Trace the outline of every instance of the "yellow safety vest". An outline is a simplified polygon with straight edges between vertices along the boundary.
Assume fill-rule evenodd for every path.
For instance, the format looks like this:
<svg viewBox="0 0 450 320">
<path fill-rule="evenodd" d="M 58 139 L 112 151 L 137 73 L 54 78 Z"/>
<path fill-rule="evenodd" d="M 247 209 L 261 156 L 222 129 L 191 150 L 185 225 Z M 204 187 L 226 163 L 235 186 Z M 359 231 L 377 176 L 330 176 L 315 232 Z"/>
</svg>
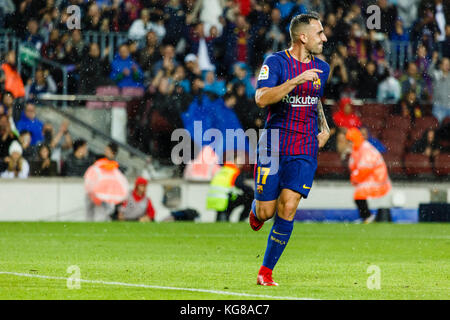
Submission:
<svg viewBox="0 0 450 320">
<path fill-rule="evenodd" d="M 227 209 L 229 200 L 229 194 L 233 189 L 236 178 L 239 175 L 240 171 L 234 164 L 225 164 L 215 175 L 211 181 L 210 186 L 207 197 L 207 210 L 224 211 Z"/>
</svg>

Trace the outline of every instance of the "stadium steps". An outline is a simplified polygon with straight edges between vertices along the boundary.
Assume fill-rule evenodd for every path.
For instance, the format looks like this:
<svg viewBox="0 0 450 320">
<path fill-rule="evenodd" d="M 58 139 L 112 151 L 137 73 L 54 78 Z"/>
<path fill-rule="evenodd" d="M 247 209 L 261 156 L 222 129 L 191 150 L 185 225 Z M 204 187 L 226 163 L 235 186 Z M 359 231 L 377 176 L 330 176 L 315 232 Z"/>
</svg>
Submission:
<svg viewBox="0 0 450 320">
<path fill-rule="evenodd" d="M 97 154 L 103 154 L 105 146 L 111 142 L 115 142 L 119 147 L 119 151 L 117 157 L 117 161 L 123 166 L 127 168 L 126 175 L 130 177 L 134 177 L 142 175 L 153 180 L 166 179 L 173 176 L 173 168 L 165 167 L 161 166 L 144 153 L 128 145 L 115 140 L 110 135 L 111 117 L 107 110 L 89 110 L 87 114 L 85 108 L 84 110 L 74 107 L 69 107 L 62 109 L 49 106 L 38 106 L 37 111 L 37 116 L 42 122 L 52 124 L 56 133 L 63 121 L 66 120 L 70 121 L 69 130 L 73 139 L 83 139 L 87 141 L 90 150 Z"/>
</svg>

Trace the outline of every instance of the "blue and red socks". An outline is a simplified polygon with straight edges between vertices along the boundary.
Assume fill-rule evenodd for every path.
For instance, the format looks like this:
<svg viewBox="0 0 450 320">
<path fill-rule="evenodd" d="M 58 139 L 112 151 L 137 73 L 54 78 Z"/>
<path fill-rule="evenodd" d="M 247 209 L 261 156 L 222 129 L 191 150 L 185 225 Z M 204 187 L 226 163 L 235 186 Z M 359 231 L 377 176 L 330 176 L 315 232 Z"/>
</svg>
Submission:
<svg viewBox="0 0 450 320">
<path fill-rule="evenodd" d="M 262 266 L 263 265 L 266 268 L 273 270 L 275 266 L 283 252 L 288 242 L 291 235 L 293 229 L 294 221 L 289 221 L 282 218 L 275 214 L 275 220 L 269 236 Z"/>
</svg>

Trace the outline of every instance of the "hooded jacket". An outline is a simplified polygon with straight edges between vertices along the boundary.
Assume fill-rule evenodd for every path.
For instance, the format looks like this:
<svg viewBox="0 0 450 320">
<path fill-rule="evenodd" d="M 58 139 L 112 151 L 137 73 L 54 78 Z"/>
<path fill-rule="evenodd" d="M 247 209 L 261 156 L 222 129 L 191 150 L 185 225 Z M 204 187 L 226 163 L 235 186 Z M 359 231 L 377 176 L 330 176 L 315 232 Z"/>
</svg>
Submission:
<svg viewBox="0 0 450 320">
<path fill-rule="evenodd" d="M 344 108 L 346 104 L 351 104 L 352 102 L 353 101 L 349 98 L 342 98 L 339 103 L 339 111 L 333 114 L 333 120 L 336 126 L 339 127 L 351 128 L 354 127 L 361 127 L 362 125 L 360 118 L 353 112 L 349 114 L 344 113 Z"/>
<path fill-rule="evenodd" d="M 356 128 L 352 128 L 347 131 L 346 139 L 354 143 L 349 161 L 349 168 L 351 173 L 350 180 L 351 182 L 356 188 L 354 195 L 354 200 L 364 200 L 368 198 L 379 198 L 387 194 L 391 189 L 391 183 L 388 174 L 388 170 L 381 154 L 367 140 L 366 142 L 360 131 Z"/>
<path fill-rule="evenodd" d="M 16 126 L 18 131 L 21 132 L 24 130 L 30 131 L 31 135 L 31 144 L 29 145 L 33 146 L 40 142 L 44 140 L 43 133 L 42 134 L 43 127 L 43 123 L 37 118 L 32 119 L 32 120 L 27 117 L 26 118 L 25 112 L 22 112 L 21 117 Z"/>
</svg>

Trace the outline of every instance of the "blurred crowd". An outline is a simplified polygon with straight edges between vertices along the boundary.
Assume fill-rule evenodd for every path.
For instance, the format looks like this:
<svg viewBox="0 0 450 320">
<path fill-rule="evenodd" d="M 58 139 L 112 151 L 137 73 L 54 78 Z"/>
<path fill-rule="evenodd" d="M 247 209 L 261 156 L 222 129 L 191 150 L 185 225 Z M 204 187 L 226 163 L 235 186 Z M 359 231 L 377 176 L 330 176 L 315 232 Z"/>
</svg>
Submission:
<svg viewBox="0 0 450 320">
<path fill-rule="evenodd" d="M 129 115 L 129 143 L 145 152 L 164 158 L 170 158 L 170 131 L 184 125 L 181 115 L 194 101 L 206 96 L 211 100 L 218 101 L 234 111 L 244 129 L 263 128 L 266 114 L 254 104 L 256 77 L 265 57 L 271 53 L 289 47 L 289 21 L 297 14 L 314 11 L 320 14 L 327 40 L 322 57 L 331 67 L 329 82 L 326 87 L 325 98 L 336 101 L 336 114 L 329 113 L 329 122 L 337 131 L 327 148 L 341 151 L 339 132 L 345 132 L 346 125 L 365 126 L 355 113 L 341 101 L 347 98 L 395 104 L 394 112 L 411 119 L 412 126 L 417 118 L 433 115 L 442 127 L 450 115 L 450 23 L 450 3 L 439 0 L 218 0 L 0 0 L 0 28 L 12 30 L 22 43 L 36 51 L 43 58 L 66 66 L 69 93 L 95 94 L 98 86 L 116 86 L 120 88 L 140 88 L 145 93 L 140 102 Z M 7 50 L 3 54 L 0 75 L 1 100 L 0 109 L 0 158 L 9 171 L 17 161 L 10 153 L 14 150 L 30 163 L 35 159 L 58 158 L 57 174 L 68 174 L 60 163 L 70 163 L 88 152 L 85 141 L 72 141 L 66 125 L 54 132 L 50 124 L 44 124 L 33 116 L 39 93 L 61 93 L 63 84 L 61 70 L 47 64 L 38 64 L 33 70 L 24 64 L 22 70 L 17 69 L 18 52 Z M 112 48 L 97 42 L 88 42 L 84 35 L 88 32 L 127 34 L 127 39 Z M 369 29 L 367 8 L 375 3 L 380 9 L 380 29 Z M 80 29 L 68 30 L 68 22 L 73 18 L 67 8 L 72 5 L 80 7 Z M 28 145 L 38 148 L 32 157 Z M 48 161 L 41 168 L 51 171 Z M 30 174 L 42 171 L 31 169 Z"/>
</svg>

